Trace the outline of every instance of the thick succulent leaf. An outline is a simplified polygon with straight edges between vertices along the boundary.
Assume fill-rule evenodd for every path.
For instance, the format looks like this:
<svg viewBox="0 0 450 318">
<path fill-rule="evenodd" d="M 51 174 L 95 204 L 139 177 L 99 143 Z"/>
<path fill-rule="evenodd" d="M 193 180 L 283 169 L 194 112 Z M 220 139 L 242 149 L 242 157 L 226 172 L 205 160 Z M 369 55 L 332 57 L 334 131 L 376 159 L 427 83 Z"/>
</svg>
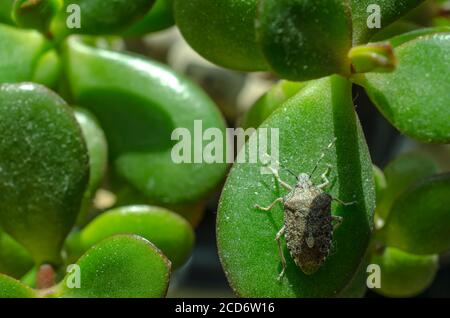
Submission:
<svg viewBox="0 0 450 318">
<path fill-rule="evenodd" d="M 345 288 L 338 294 L 337 298 L 363 298 L 367 291 L 367 268 L 370 262 L 371 253 L 370 252 L 370 248 L 368 248 L 365 256 L 361 262 L 353 277 Z"/>
<path fill-rule="evenodd" d="M 265 56 L 273 71 L 283 78 L 299 81 L 303 81 L 318 78 L 337 73 L 337 74 L 350 75 L 350 64 L 346 55 L 352 46 L 351 23 L 351 10 L 346 0 L 323 0 L 319 1 L 301 0 L 260 0 L 257 18 L 257 37 Z"/>
<path fill-rule="evenodd" d="M 381 288 L 375 288 L 372 290 L 384 296 L 393 297 L 412 297 L 424 291 L 433 281 L 439 265 L 439 259 L 438 255 L 418 255 L 410 254 L 392 247 L 387 247 L 380 254 L 374 254 L 371 260 L 371 264 L 376 264 L 380 266 L 381 274 Z"/>
<path fill-rule="evenodd" d="M 175 129 L 185 128 L 196 141 L 202 138 L 194 134 L 195 120 L 201 120 L 203 131 L 209 128 L 217 128 L 225 137 L 225 124 L 221 115 L 211 100 L 196 86 L 186 79 L 177 75 L 161 64 L 131 55 L 93 48 L 81 42 L 78 37 L 70 37 L 65 46 L 64 63 L 70 89 L 77 104 L 87 108 L 96 116 L 105 132 L 108 142 L 111 157 L 117 173 L 142 193 L 158 204 L 173 204 L 193 202 L 197 201 L 213 190 L 223 177 L 227 167 L 226 163 L 175 163 L 172 157 L 172 149 L 176 142 L 171 140 L 171 135 Z M 192 158 L 196 155 L 202 155 L 202 150 L 191 142 Z M 211 142 L 203 141 L 203 148 Z M 225 154 L 221 159 L 225 160 Z"/>
<path fill-rule="evenodd" d="M 266 93 L 257 100 L 241 121 L 240 126 L 245 129 L 250 128 L 257 128 L 279 107 L 291 97 L 298 93 L 302 88 L 306 86 L 308 82 L 291 82 L 283 80 L 275 85 Z"/>
<path fill-rule="evenodd" d="M 20 281 L 26 285 L 31 288 L 36 288 L 36 278 L 37 280 L 38 267 L 36 266 L 34 266 L 20 278 Z"/>
<path fill-rule="evenodd" d="M 117 234 L 135 234 L 145 238 L 157 246 L 170 260 L 175 268 L 181 266 L 189 257 L 193 247 L 194 239 L 194 232 L 188 222 L 178 215 L 168 210 L 161 208 L 149 206 L 129 206 L 127 207 L 122 207 L 103 213 L 92 221 L 84 228 L 79 232 L 72 234 L 67 241 L 67 246 L 70 257 L 78 257 L 88 249 L 104 239 Z"/>
<path fill-rule="evenodd" d="M 0 1 L 0 23 L 14 24 L 12 17 L 12 11 L 14 3 L 15 0 L 4 0 Z"/>
<path fill-rule="evenodd" d="M 373 12 L 368 10 L 370 5 L 378 5 L 381 10 L 381 26 L 382 28 L 386 27 L 422 3 L 425 0 L 351 0 L 353 25 L 353 39 L 354 43 L 359 44 L 368 42 L 373 35 L 381 30 L 377 28 L 368 28 L 368 19 Z"/>
<path fill-rule="evenodd" d="M 14 3 L 13 10 L 12 14 L 14 22 L 19 26 L 25 28 L 29 28 L 36 29 L 44 33 L 48 32 L 51 21 L 58 11 L 61 10 L 61 4 L 62 4 L 60 0 L 42 0 L 38 1 L 32 0 L 16 0 Z"/>
<path fill-rule="evenodd" d="M 81 128 L 84 138 L 86 142 L 89 155 L 90 171 L 89 183 L 85 192 L 80 212 L 78 216 L 77 224 L 82 224 L 84 223 L 88 214 L 94 196 L 104 177 L 106 171 L 108 159 L 108 154 L 106 138 L 103 131 L 99 125 L 95 117 L 88 111 L 84 109 L 78 108 L 75 111 L 75 116 Z"/>
<path fill-rule="evenodd" d="M 386 219 L 396 199 L 400 195 L 410 186 L 415 182 L 435 174 L 438 172 L 438 168 L 437 164 L 432 157 L 422 152 L 412 152 L 401 155 L 387 165 L 384 171 L 384 175 L 386 179 L 386 187 L 385 187 L 377 200 L 376 214 L 384 220 Z"/>
<path fill-rule="evenodd" d="M 77 263 L 80 270 L 80 288 L 72 288 L 71 280 L 76 278 L 69 273 L 60 285 L 57 295 L 67 298 L 151 298 L 164 297 L 167 291 L 171 268 L 170 261 L 150 242 L 138 236 L 119 235 L 107 239 L 90 249 Z"/>
<path fill-rule="evenodd" d="M 113 182 L 110 183 L 115 183 L 112 187 L 112 191 L 116 197 L 116 201 L 113 207 L 119 207 L 135 205 L 152 205 L 152 200 L 150 200 L 139 192 L 134 189 L 122 180 L 116 180 L 112 181 L 114 178 L 108 180 Z M 197 227 L 203 218 L 206 207 L 206 198 L 197 202 L 189 204 L 184 204 L 164 205 L 163 207 L 180 215 L 190 223 L 195 228 Z"/>
<path fill-rule="evenodd" d="M 50 43 L 41 34 L 36 31 L 24 30 L 9 26 L 0 24 L 0 83 L 13 83 L 27 81 L 32 81 L 35 70 L 35 67 L 40 57 L 50 48 Z"/>
<path fill-rule="evenodd" d="M 36 63 L 31 82 L 39 83 L 52 89 L 57 87 L 59 83 L 61 72 L 61 62 L 58 53 L 55 49 L 51 49 L 42 55 Z"/>
<path fill-rule="evenodd" d="M 95 0 L 63 0 L 63 10 L 60 10 L 53 22 L 51 28 L 52 33 L 56 38 L 60 39 L 71 34 L 88 34 L 97 35 L 118 33 L 123 31 L 145 15 L 145 14 L 153 5 L 156 0 L 117 0 L 113 1 Z M 80 18 L 80 27 L 68 27 L 67 22 L 74 22 L 74 14 L 78 14 Z M 71 5 L 76 5 L 80 7 L 79 12 L 75 11 L 71 11 L 67 12 Z"/>
<path fill-rule="evenodd" d="M 33 290 L 22 283 L 6 275 L 0 274 L 0 299 L 3 298 L 33 298 L 37 297 L 36 293 Z"/>
<path fill-rule="evenodd" d="M 83 137 L 72 111 L 60 97 L 43 86 L 25 83 L 23 84 L 5 84 L 0 86 L 0 154 L 0 221 L 2 228 L 15 239 L 30 251 L 36 263 L 47 262 L 54 263 L 59 261 L 59 254 L 63 241 L 75 222 L 89 175 L 88 154 Z"/>
<path fill-rule="evenodd" d="M 422 29 L 419 25 L 413 23 L 408 21 L 407 21 L 400 20 L 396 22 L 383 29 L 379 32 L 374 35 L 371 39 L 371 42 L 380 42 L 387 41 L 393 37 L 408 33 Z"/>
<path fill-rule="evenodd" d="M 28 271 L 33 267 L 33 261 L 28 251 L 13 239 L 10 236 L 0 229 L 0 273 L 16 278 L 20 278 Z"/>
<path fill-rule="evenodd" d="M 144 35 L 148 33 L 159 31 L 173 26 L 175 22 L 173 16 L 172 10 L 173 0 L 156 0 L 154 5 L 142 19 L 138 21 L 125 31 L 123 34 L 126 37 L 135 37 Z"/>
<path fill-rule="evenodd" d="M 403 133 L 413 138 L 429 143 L 445 143 L 450 142 L 450 110 L 448 106 L 450 99 L 449 93 L 450 89 L 450 57 L 448 53 L 450 49 L 450 32 L 424 36 L 420 36 L 411 41 L 405 42 L 396 47 L 394 51 L 398 61 L 398 68 L 393 73 L 369 73 L 360 82 L 365 88 L 371 99 L 386 118 L 398 129 Z"/>
<path fill-rule="evenodd" d="M 388 40 L 391 45 L 395 47 L 397 47 L 403 44 L 421 37 L 438 34 L 439 33 L 450 33 L 450 27 L 431 27 L 429 28 L 421 28 L 413 31 L 398 35 L 389 39 Z"/>
<path fill-rule="evenodd" d="M 255 71 L 267 69 L 267 65 L 256 40 L 255 31 L 255 19 L 258 0 L 174 0 L 174 15 L 176 23 L 182 34 L 188 43 L 202 56 L 214 63 L 227 68 L 245 71 Z"/>
<path fill-rule="evenodd" d="M 320 182 L 320 175 L 329 163 L 332 168 L 330 176 L 331 186 L 328 191 L 334 196 L 346 202 L 357 200 L 357 204 L 345 207 L 332 203 L 332 214 L 343 216 L 343 222 L 335 234 L 331 253 L 323 266 L 313 275 L 306 275 L 295 265 L 284 243 L 284 252 L 287 257 L 287 274 L 280 283 L 276 280 L 282 268 L 275 238 L 283 223 L 283 212 L 281 206 L 276 206 L 271 212 L 267 213 L 257 210 L 255 204 L 265 206 L 286 193 L 278 186 L 271 175 L 260 174 L 261 164 L 236 163 L 231 171 L 221 196 L 217 222 L 217 236 L 219 253 L 225 272 L 232 287 L 238 295 L 246 297 L 328 297 L 337 295 L 352 279 L 364 256 L 371 232 L 375 201 L 375 197 L 371 162 L 365 141 L 355 114 L 351 94 L 351 84 L 341 77 L 334 76 L 313 82 L 273 113 L 259 128 L 279 128 L 280 164 L 296 172 L 311 172 L 324 149 L 333 139 L 337 138 L 335 146 L 328 150 L 313 179 L 316 183 Z M 295 179 L 283 170 L 280 175 L 290 183 L 294 183 Z M 243 151 L 249 152 L 247 147 Z"/>
<path fill-rule="evenodd" d="M 373 169 L 375 184 L 376 196 L 377 208 L 384 190 L 386 189 L 387 185 L 386 177 L 385 177 L 384 173 L 380 168 L 375 165 L 373 165 Z"/>
<path fill-rule="evenodd" d="M 393 205 L 385 226 L 382 230 L 381 234 L 386 245 L 396 247 L 410 253 L 425 255 L 430 254 L 438 254 L 450 250 L 450 173 L 430 177 L 420 182 L 415 184 L 407 190 L 397 199 Z"/>
</svg>

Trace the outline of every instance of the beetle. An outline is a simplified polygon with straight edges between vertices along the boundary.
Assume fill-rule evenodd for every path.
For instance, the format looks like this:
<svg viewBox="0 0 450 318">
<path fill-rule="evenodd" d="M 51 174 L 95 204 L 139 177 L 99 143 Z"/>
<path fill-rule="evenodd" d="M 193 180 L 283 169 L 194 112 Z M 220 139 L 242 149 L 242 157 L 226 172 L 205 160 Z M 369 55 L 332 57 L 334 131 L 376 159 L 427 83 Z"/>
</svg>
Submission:
<svg viewBox="0 0 450 318">
<path fill-rule="evenodd" d="M 316 170 L 320 162 L 325 157 L 325 152 L 323 152 L 317 162 L 313 170 L 310 174 L 304 173 L 300 173 L 297 177 L 290 169 L 286 169 L 297 178 L 296 186 L 292 187 L 281 179 L 279 175 L 278 170 L 272 167 L 268 167 L 276 179 L 282 187 L 290 192 L 283 197 L 278 198 L 267 207 L 263 207 L 257 204 L 255 206 L 257 209 L 268 212 L 278 203 L 282 203 L 284 211 L 284 225 L 278 232 L 275 238 L 277 242 L 279 254 L 282 264 L 282 271 L 277 280 L 281 280 L 285 273 L 286 269 L 286 260 L 283 251 L 281 238 L 285 236 L 286 241 L 289 252 L 295 263 L 305 274 L 310 275 L 316 272 L 325 261 L 329 254 L 332 244 L 333 231 L 340 225 L 343 219 L 339 216 L 335 216 L 331 214 L 331 204 L 333 200 L 341 204 L 346 206 L 355 204 L 356 202 L 346 203 L 332 196 L 324 191 L 328 187 L 330 183 L 327 176 L 331 169 L 329 165 L 324 173 L 321 175 L 322 183 L 318 185 L 314 185 L 312 181 L 312 176 Z M 336 140 L 335 138 L 325 149 L 330 149 Z"/>
</svg>

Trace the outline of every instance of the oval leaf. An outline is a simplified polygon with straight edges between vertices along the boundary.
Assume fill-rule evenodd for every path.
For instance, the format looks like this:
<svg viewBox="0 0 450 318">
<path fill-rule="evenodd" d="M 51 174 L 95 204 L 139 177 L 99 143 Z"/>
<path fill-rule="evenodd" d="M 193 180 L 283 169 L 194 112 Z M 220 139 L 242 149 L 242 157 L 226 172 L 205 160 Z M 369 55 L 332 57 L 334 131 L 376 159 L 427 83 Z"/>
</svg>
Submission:
<svg viewBox="0 0 450 318">
<path fill-rule="evenodd" d="M 450 57 L 448 53 L 450 49 L 450 33 L 441 33 L 433 35 L 423 36 L 397 46 L 394 51 L 398 61 L 398 68 L 393 73 L 368 73 L 361 82 L 372 100 L 385 117 L 398 129 L 403 133 L 411 137 L 425 142 L 442 143 L 450 142 L 450 108 L 448 107 L 450 86 Z"/>
<path fill-rule="evenodd" d="M 264 54 L 273 71 L 283 78 L 297 81 L 301 81 L 319 78 L 336 73 L 346 75 L 350 75 L 350 64 L 346 55 L 352 46 L 351 31 L 351 11 L 345 0 L 323 0 L 319 1 L 299 0 L 260 0 L 257 21 L 257 35 Z"/>
<path fill-rule="evenodd" d="M 156 0 L 154 5 L 148 12 L 145 17 L 138 21 L 125 31 L 123 35 L 126 37 L 137 37 L 142 36 L 148 33 L 159 31 L 170 27 L 175 24 L 172 11 L 173 0 Z"/>
<path fill-rule="evenodd" d="M 385 242 L 388 246 L 392 246 L 414 254 L 438 254 L 450 250 L 450 174 L 447 173 L 431 177 L 413 185 L 398 198 L 393 205 L 385 226 L 380 234 L 384 237 Z"/>
<path fill-rule="evenodd" d="M 25 81 L 31 81 L 33 78 L 35 67 L 41 55 L 45 53 L 50 48 L 50 44 L 41 34 L 36 31 L 21 30 L 13 27 L 0 24 L 0 83 L 13 83 Z"/>
<path fill-rule="evenodd" d="M 0 1 L 0 23 L 13 24 L 14 24 L 13 20 L 12 19 L 12 13 L 14 2 L 16 0 L 4 0 Z"/>
<path fill-rule="evenodd" d="M 412 297 L 424 291 L 433 281 L 439 265 L 439 257 L 436 255 L 426 255 L 428 256 L 410 254 L 395 248 L 388 247 L 384 249 L 381 255 L 375 254 L 371 260 L 371 264 L 376 264 L 380 266 L 381 274 L 381 288 L 375 288 L 374 291 L 382 295 L 390 297 Z"/>
<path fill-rule="evenodd" d="M 13 11 L 12 15 L 15 22 L 18 26 L 25 28 L 31 28 L 36 29 L 44 33 L 48 31 L 50 23 L 54 16 L 61 8 L 61 2 L 58 0 L 16 0 L 14 3 Z"/>
<path fill-rule="evenodd" d="M 389 25 L 425 1 L 423 0 L 351 0 L 353 27 L 353 42 L 359 44 L 368 42 L 373 35 L 380 31 L 380 27 L 383 28 Z M 379 27 L 376 26 L 377 19 L 380 23 Z"/>
<path fill-rule="evenodd" d="M 79 127 L 72 112 L 61 98 L 46 88 L 36 84 L 5 84 L 0 86 L 0 154 L 0 222 L 3 229 L 31 252 L 36 263 L 48 262 L 57 263 L 60 259 L 60 249 L 65 238 L 75 222 L 89 175 L 88 155 L 85 143 Z"/>
<path fill-rule="evenodd" d="M 370 254 L 368 249 L 365 256 L 361 262 L 353 277 L 346 287 L 339 293 L 338 298 L 363 298 L 367 291 L 367 269 L 370 259 Z"/>
<path fill-rule="evenodd" d="M 306 86 L 308 82 L 291 82 L 283 80 L 275 85 L 266 93 L 257 100 L 241 121 L 241 125 L 243 129 L 252 128 L 257 128 L 279 107 L 290 98 L 299 92 L 302 88 Z"/>
<path fill-rule="evenodd" d="M 257 210 L 255 204 L 265 206 L 286 193 L 278 187 L 271 175 L 261 175 L 261 164 L 241 163 L 235 164 L 228 178 L 221 197 L 217 221 L 217 236 L 219 253 L 225 272 L 232 287 L 239 296 L 248 297 L 328 297 L 336 295 L 348 284 L 359 266 L 367 247 L 372 227 L 375 200 L 372 167 L 366 144 L 354 111 L 351 94 L 351 84 L 343 78 L 335 76 L 313 82 L 275 112 L 258 128 L 279 128 L 279 147 L 281 164 L 297 173 L 311 172 L 324 149 L 333 139 L 337 138 L 336 144 L 328 150 L 313 179 L 315 183 L 320 182 L 320 174 L 326 170 L 327 164 L 331 165 L 332 171 L 329 177 L 332 185 L 328 191 L 334 196 L 346 202 L 357 200 L 357 204 L 345 207 L 333 203 L 332 213 L 344 217 L 342 224 L 335 233 L 333 247 L 330 255 L 323 266 L 313 275 L 306 275 L 295 265 L 283 241 L 284 251 L 287 258 L 287 273 L 280 283 L 276 280 L 282 268 L 275 238 L 283 223 L 283 211 L 279 205 L 267 213 Z M 283 171 L 281 177 L 293 184 L 296 180 Z"/>
<path fill-rule="evenodd" d="M 106 139 L 105 135 L 94 116 L 89 111 L 79 108 L 77 108 L 75 112 L 75 116 L 81 128 L 84 138 L 86 142 L 89 155 L 90 169 L 90 176 L 88 185 L 84 195 L 83 201 L 77 222 L 79 224 L 83 224 L 88 215 L 89 210 L 91 207 L 91 202 L 95 195 L 97 190 L 103 179 L 106 171 L 108 155 Z"/>
<path fill-rule="evenodd" d="M 157 246 L 171 261 L 175 269 L 180 266 L 187 260 L 192 250 L 194 241 L 194 233 L 189 223 L 181 217 L 171 211 L 161 208 L 149 206 L 130 206 L 119 208 L 105 212 L 92 221 L 80 232 L 70 236 L 67 243 L 69 252 L 75 253 L 74 257 L 78 257 L 88 249 L 104 239 L 117 234 L 135 234 L 145 238 Z"/>
<path fill-rule="evenodd" d="M 13 277 L 18 279 L 27 273 L 33 266 L 33 261 L 27 250 L 18 243 L 8 235 L 0 229 L 0 273 Z"/>
<path fill-rule="evenodd" d="M 91 34 L 95 35 L 110 34 L 114 34 L 124 30 L 135 22 L 145 14 L 154 4 L 155 0 L 116 0 L 107 4 L 102 0 L 63 0 L 63 9 L 59 11 L 52 24 L 51 29 L 52 33 L 58 40 L 73 33 L 80 34 Z"/>
<path fill-rule="evenodd" d="M 37 297 L 36 293 L 33 290 L 22 283 L 6 275 L 0 274 L 0 299 L 3 298 L 33 298 Z"/>
<path fill-rule="evenodd" d="M 188 1 L 182 0 L 175 0 L 174 5 L 174 15 L 177 25 L 187 42 L 201 55 L 212 62 L 227 68 L 245 71 L 252 71 L 265 70 L 267 65 L 259 47 L 256 41 L 255 30 L 255 20 L 257 5 L 257 0 L 192 0 Z"/>
<path fill-rule="evenodd" d="M 194 161 L 194 156 L 203 155 L 201 148 L 193 145 L 200 141 L 204 147 L 210 143 L 202 140 L 202 132 L 209 128 L 213 128 L 225 136 L 225 122 L 213 102 L 197 86 L 160 64 L 127 54 L 92 48 L 84 44 L 76 37 L 70 37 L 65 48 L 65 68 L 70 87 L 76 103 L 90 109 L 99 121 L 106 134 L 111 157 L 117 173 L 135 188 L 158 204 L 173 204 L 193 202 L 197 201 L 213 190 L 223 177 L 227 167 L 226 163 L 176 163 L 171 154 L 176 141 L 171 140 L 175 129 L 182 134 L 180 140 L 191 152 L 190 160 Z M 203 131 L 194 132 L 195 123 L 202 126 Z M 225 153 L 220 159 L 225 162 Z"/>
<path fill-rule="evenodd" d="M 92 248 L 78 261 L 80 280 L 80 288 L 70 288 L 75 278 L 69 272 L 61 284 L 58 292 L 59 296 L 66 298 L 151 298 L 164 297 L 167 291 L 171 269 L 170 261 L 152 244 L 143 238 L 136 236 L 119 235 L 105 240 Z"/>
<path fill-rule="evenodd" d="M 430 156 L 425 153 L 419 152 L 412 152 L 401 155 L 387 165 L 384 171 L 384 175 L 386 179 L 386 185 L 379 198 L 376 209 L 376 214 L 384 220 L 387 218 L 393 204 L 399 195 L 400 195 L 410 186 L 415 182 L 419 181 L 424 178 L 436 174 L 438 171 L 437 163 Z"/>
</svg>

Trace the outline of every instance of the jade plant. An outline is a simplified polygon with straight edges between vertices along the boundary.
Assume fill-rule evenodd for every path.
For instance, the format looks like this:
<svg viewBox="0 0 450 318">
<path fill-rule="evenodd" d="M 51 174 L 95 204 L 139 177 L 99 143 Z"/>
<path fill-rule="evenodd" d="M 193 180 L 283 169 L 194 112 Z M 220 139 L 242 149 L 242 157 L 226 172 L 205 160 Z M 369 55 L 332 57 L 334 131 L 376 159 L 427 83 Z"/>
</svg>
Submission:
<svg viewBox="0 0 450 318">
<path fill-rule="evenodd" d="M 310 173 L 314 184 L 320 183 L 320 175 L 329 168 L 327 193 L 351 205 L 331 203 L 331 215 L 342 217 L 342 223 L 334 232 L 329 255 L 314 274 L 304 274 L 290 256 L 284 239 L 280 240 L 286 259 L 286 274 L 277 281 L 282 265 L 275 238 L 284 221 L 282 204 L 266 213 L 255 208 L 255 204 L 267 205 L 287 193 L 271 174 L 261 174 L 267 163 L 237 161 L 230 170 L 220 197 L 217 218 L 217 244 L 223 269 L 235 294 L 244 297 L 362 297 L 366 290 L 369 269 L 378 266 L 382 283 L 373 290 L 390 297 L 414 296 L 429 286 L 437 272 L 439 256 L 450 249 L 449 205 L 450 175 L 440 170 L 434 161 L 422 153 L 403 154 L 382 170 L 373 165 L 352 96 L 353 85 L 361 85 L 377 108 L 399 132 L 422 143 L 441 144 L 450 143 L 450 59 L 450 24 L 445 18 L 420 14 L 422 10 L 439 8 L 443 1 L 395 0 L 113 0 L 2 0 L 0 10 L 0 297 L 165 297 L 172 272 L 187 262 L 194 244 L 193 226 L 198 224 L 207 201 L 222 182 L 229 167 L 226 160 L 185 162 L 174 162 L 174 132 L 182 129 L 195 136 L 199 120 L 204 131 L 211 130 L 225 136 L 227 125 L 217 105 L 198 86 L 165 65 L 145 57 L 113 49 L 111 43 L 120 38 L 135 38 L 176 25 L 189 45 L 203 57 L 224 68 L 246 72 L 265 71 L 280 80 L 239 119 L 239 127 L 257 129 L 238 152 L 237 159 L 249 157 L 250 146 L 259 133 L 268 129 L 278 131 L 279 176 L 293 186 L 299 173 Z M 189 144 L 189 152 L 195 158 L 212 145 L 205 140 Z M 102 199 L 100 189 L 113 194 L 117 201 L 104 209 L 93 203 Z"/>
</svg>

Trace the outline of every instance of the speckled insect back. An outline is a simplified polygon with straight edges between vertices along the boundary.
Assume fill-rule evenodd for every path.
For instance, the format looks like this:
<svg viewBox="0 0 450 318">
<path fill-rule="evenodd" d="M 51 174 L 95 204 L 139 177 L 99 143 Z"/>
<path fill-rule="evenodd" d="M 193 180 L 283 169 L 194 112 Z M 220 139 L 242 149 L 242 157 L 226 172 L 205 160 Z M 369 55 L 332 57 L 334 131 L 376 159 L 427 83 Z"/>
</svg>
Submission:
<svg viewBox="0 0 450 318">
<path fill-rule="evenodd" d="M 294 188 L 281 179 L 277 170 L 272 167 L 269 168 L 282 187 L 290 191 L 287 195 L 281 198 L 276 199 L 272 204 L 265 208 L 258 205 L 254 207 L 264 211 L 269 211 L 279 202 L 283 204 L 284 212 L 284 225 L 277 234 L 275 238 L 278 244 L 278 248 L 283 268 L 279 276 L 280 280 L 283 276 L 286 269 L 286 261 L 283 253 L 281 239 L 284 234 L 287 244 L 290 254 L 297 266 L 299 266 L 304 273 L 310 275 L 316 272 L 322 265 L 328 257 L 332 244 L 333 231 L 342 221 L 342 217 L 331 215 L 331 202 L 334 200 L 344 205 L 350 205 L 356 202 L 345 203 L 335 198 L 323 191 L 328 187 L 329 183 L 327 176 L 331 169 L 329 165 L 326 171 L 321 175 L 322 183 L 316 186 L 312 182 L 311 177 L 317 168 L 320 161 L 324 158 L 325 154 L 323 152 L 311 174 L 302 173 L 297 176 L 297 183 Z M 334 143 L 334 141 L 328 145 L 327 149 L 331 148 Z"/>
<path fill-rule="evenodd" d="M 331 247 L 333 227 L 332 224 L 333 218 L 331 214 L 331 196 L 314 186 L 309 181 L 296 186 L 288 196 L 284 198 L 284 223 L 286 242 L 291 255 L 297 266 L 301 268 L 304 273 L 309 274 L 316 272 L 328 256 Z"/>
</svg>

